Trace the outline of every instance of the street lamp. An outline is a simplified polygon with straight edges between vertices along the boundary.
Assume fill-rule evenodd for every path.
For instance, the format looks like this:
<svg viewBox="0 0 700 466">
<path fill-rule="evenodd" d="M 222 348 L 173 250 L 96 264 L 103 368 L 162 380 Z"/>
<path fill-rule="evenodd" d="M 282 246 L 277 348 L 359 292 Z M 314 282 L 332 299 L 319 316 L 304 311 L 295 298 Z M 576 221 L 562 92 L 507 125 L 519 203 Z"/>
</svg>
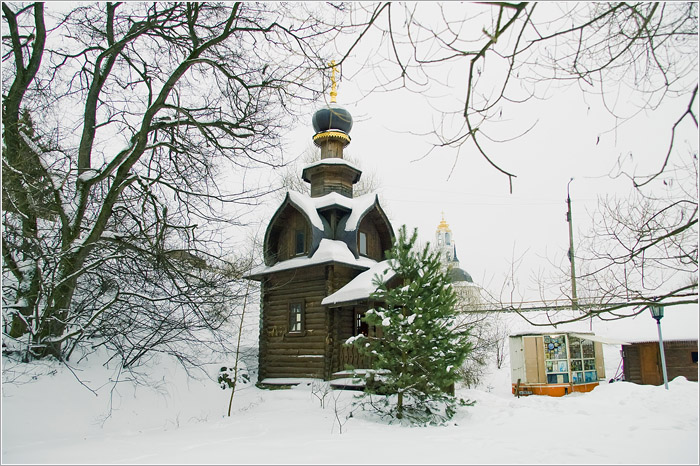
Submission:
<svg viewBox="0 0 700 466">
<path fill-rule="evenodd" d="M 652 316 L 657 322 L 658 331 L 659 337 L 659 344 L 661 360 L 664 383 L 665 388 L 668 390 L 668 382 L 665 359 L 665 355 L 664 351 L 660 321 L 664 314 L 664 307 L 660 305 L 650 305 L 649 308 L 651 312 Z"/>
</svg>

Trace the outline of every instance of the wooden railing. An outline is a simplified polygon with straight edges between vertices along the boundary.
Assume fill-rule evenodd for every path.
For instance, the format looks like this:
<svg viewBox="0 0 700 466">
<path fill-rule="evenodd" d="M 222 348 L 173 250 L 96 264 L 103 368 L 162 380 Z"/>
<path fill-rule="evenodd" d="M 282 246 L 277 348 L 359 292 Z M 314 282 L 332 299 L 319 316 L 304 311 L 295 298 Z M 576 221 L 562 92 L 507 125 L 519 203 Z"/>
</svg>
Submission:
<svg viewBox="0 0 700 466">
<path fill-rule="evenodd" d="M 351 366 L 355 369 L 364 369 L 371 368 L 371 357 L 360 355 L 356 347 L 352 345 L 341 345 L 340 350 L 340 370 L 344 370 L 347 366 Z"/>
</svg>

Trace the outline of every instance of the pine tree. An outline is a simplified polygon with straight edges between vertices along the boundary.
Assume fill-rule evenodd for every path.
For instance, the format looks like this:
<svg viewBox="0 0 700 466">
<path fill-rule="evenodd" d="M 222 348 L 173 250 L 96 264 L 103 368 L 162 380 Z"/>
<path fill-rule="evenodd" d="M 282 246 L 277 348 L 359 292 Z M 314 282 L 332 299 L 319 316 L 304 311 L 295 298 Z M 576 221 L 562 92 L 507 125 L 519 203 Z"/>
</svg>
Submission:
<svg viewBox="0 0 700 466">
<path fill-rule="evenodd" d="M 468 328 L 454 326 L 457 297 L 438 254 L 427 245 L 420 251 L 416 250 L 417 231 L 408 239 L 404 224 L 393 247 L 388 253 L 390 267 L 397 275 L 388 281 L 377 275 L 373 281 L 378 290 L 371 297 L 381 304 L 367 311 L 364 321 L 376 327 L 381 338 L 356 341 L 360 352 L 372 356 L 374 370 L 381 375 L 381 384 L 367 383 L 367 394 L 386 394 L 384 406 L 390 408 L 384 413 L 414 422 L 432 422 L 451 418 L 455 409 L 454 384 L 459 378 L 458 369 L 472 349 L 468 339 Z M 387 400 L 395 395 L 396 405 Z"/>
</svg>

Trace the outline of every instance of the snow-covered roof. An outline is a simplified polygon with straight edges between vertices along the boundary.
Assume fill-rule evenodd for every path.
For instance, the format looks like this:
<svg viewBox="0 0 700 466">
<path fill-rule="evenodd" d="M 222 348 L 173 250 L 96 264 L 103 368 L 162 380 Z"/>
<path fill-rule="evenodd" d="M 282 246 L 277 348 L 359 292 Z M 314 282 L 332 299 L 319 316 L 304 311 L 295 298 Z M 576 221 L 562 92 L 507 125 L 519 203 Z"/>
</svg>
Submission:
<svg viewBox="0 0 700 466">
<path fill-rule="evenodd" d="M 314 201 L 322 198 L 312 198 L 307 195 L 294 191 L 288 191 L 289 202 L 299 209 L 310 221 L 314 227 L 322 231 L 324 230 L 324 226 L 320 216 L 318 213 L 316 205 Z"/>
<path fill-rule="evenodd" d="M 301 210 L 309 219 L 316 228 L 323 230 L 324 226 L 318 211 L 331 206 L 339 206 L 351 212 L 345 224 L 344 231 L 353 231 L 357 229 L 359 222 L 370 209 L 378 202 L 378 198 L 376 194 L 367 194 L 354 198 L 350 198 L 335 192 L 332 192 L 319 197 L 311 197 L 307 195 L 293 191 L 289 191 L 289 198 L 290 202 Z"/>
<path fill-rule="evenodd" d="M 382 276 L 385 282 L 390 279 L 397 273 L 390 267 L 388 259 L 375 264 L 367 270 L 360 274 L 339 290 L 323 299 L 321 305 L 330 305 L 350 302 L 365 299 L 378 288 L 373 284 L 373 280 L 376 275 Z"/>
<path fill-rule="evenodd" d="M 308 256 L 289 259 L 275 263 L 274 254 L 266 255 L 266 266 L 258 267 L 250 272 L 246 277 L 257 278 L 263 274 L 277 271 L 329 262 L 341 263 L 365 269 L 376 263 L 374 259 L 362 258 L 357 249 L 357 235 L 360 222 L 368 215 L 377 215 L 384 220 L 385 228 L 391 236 L 391 226 L 381 208 L 376 194 L 368 194 L 354 198 L 350 198 L 335 192 L 329 193 L 319 197 L 314 197 L 294 191 L 288 191 L 287 196 L 275 213 L 267 229 L 264 242 L 266 251 L 274 250 L 272 246 L 283 225 L 280 221 L 284 211 L 290 206 L 300 212 L 309 222 L 311 229 L 311 240 Z M 327 219 L 320 213 L 329 208 L 336 208 L 341 214 L 336 230 L 332 231 Z"/>
<path fill-rule="evenodd" d="M 307 165 L 302 169 L 305 171 L 308 169 L 313 168 L 317 166 L 324 165 L 345 165 L 350 167 L 360 172 L 360 169 L 345 159 L 334 157 L 330 157 L 328 158 L 322 159 Z"/>
<path fill-rule="evenodd" d="M 356 258 L 343 241 L 333 240 L 323 238 L 316 250 L 310 257 L 304 256 L 278 262 L 271 266 L 262 265 L 255 268 L 245 277 L 250 278 L 255 278 L 265 274 L 297 268 L 330 263 L 336 263 L 343 264 L 362 269 L 367 269 L 377 264 L 376 261 L 363 256 Z"/>
</svg>

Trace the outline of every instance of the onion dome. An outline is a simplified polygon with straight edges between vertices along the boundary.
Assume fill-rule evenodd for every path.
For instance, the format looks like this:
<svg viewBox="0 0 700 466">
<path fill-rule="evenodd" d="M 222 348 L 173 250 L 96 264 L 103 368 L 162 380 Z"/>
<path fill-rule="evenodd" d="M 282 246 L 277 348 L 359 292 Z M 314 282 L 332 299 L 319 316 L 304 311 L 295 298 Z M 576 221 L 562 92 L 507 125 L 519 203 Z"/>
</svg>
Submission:
<svg viewBox="0 0 700 466">
<path fill-rule="evenodd" d="M 332 102 L 329 106 L 320 109 L 312 116 L 312 124 L 316 133 L 319 133 L 329 131 L 341 131 L 348 135 L 353 125 L 353 120 L 351 114 L 343 107 Z"/>
<path fill-rule="evenodd" d="M 330 105 L 315 112 L 312 118 L 312 124 L 315 131 L 313 138 L 314 143 L 318 146 L 322 146 L 324 140 L 336 140 L 340 142 L 342 147 L 350 143 L 349 133 L 353 124 L 352 116 L 345 108 L 335 103 L 331 103 Z"/>
<path fill-rule="evenodd" d="M 316 111 L 312 118 L 312 123 L 315 133 L 313 140 L 316 145 L 323 148 L 325 141 L 337 141 L 332 144 L 339 144 L 340 149 L 350 143 L 349 133 L 353 124 L 353 120 L 351 115 L 348 110 L 336 103 L 337 91 L 337 82 L 335 76 L 337 69 L 334 60 L 328 65 L 332 66 L 330 101 L 329 105 Z M 340 156 L 342 159 L 342 152 Z"/>
<path fill-rule="evenodd" d="M 448 271 L 449 276 L 451 283 L 465 282 L 469 283 L 473 283 L 473 280 L 469 273 L 462 269 L 458 267 L 450 267 Z"/>
<path fill-rule="evenodd" d="M 444 218 L 444 211 L 442 214 L 442 219 L 437 228 L 438 231 L 445 232 L 451 232 L 451 231 L 448 224 L 447 223 Z"/>
</svg>

